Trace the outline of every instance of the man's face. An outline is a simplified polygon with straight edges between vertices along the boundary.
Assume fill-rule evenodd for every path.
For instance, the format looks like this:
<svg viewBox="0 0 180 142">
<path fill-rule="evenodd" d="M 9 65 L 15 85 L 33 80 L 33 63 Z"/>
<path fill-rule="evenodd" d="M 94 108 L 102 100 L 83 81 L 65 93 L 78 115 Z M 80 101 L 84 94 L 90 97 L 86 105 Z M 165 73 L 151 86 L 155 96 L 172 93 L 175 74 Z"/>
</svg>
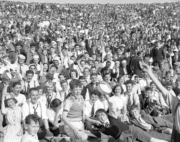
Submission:
<svg viewBox="0 0 180 142">
<path fill-rule="evenodd" d="M 98 100 L 98 96 L 93 94 L 91 96 L 91 100 L 93 104 Z"/>
<path fill-rule="evenodd" d="M 131 93 L 132 89 L 132 84 L 127 84 L 126 86 L 128 94 L 129 93 Z"/>
<path fill-rule="evenodd" d="M 36 104 L 39 98 L 39 92 L 35 90 L 30 92 L 31 97 L 29 98 L 31 98 L 31 102 L 32 104 Z"/>
<path fill-rule="evenodd" d="M 27 81 L 29 81 L 29 83 L 32 79 L 34 75 L 32 74 L 27 74 Z"/>
<path fill-rule="evenodd" d="M 52 93 L 54 88 L 53 85 L 49 85 L 47 89 L 49 93 Z"/>
<path fill-rule="evenodd" d="M 96 83 L 97 81 L 97 76 L 93 75 L 91 77 L 91 81 L 92 83 Z"/>
<path fill-rule="evenodd" d="M 99 112 L 101 113 L 96 114 L 97 119 L 102 123 L 106 123 L 108 119 L 107 115 L 103 112 Z"/>
<path fill-rule="evenodd" d="M 109 74 L 105 76 L 104 79 L 105 82 L 110 82 L 111 78 L 111 76 Z"/>
<path fill-rule="evenodd" d="M 150 86 L 152 90 L 155 90 L 156 88 L 155 84 L 151 83 Z"/>
<path fill-rule="evenodd" d="M 68 84 L 64 82 L 61 87 L 62 87 L 62 90 L 67 90 L 68 86 Z"/>
<path fill-rule="evenodd" d="M 21 90 L 21 85 L 17 84 L 19 85 L 16 85 L 13 89 L 14 94 L 16 95 L 20 94 Z"/>
<path fill-rule="evenodd" d="M 32 119 L 29 125 L 28 123 L 26 126 L 27 127 L 27 131 L 28 131 L 30 135 L 35 136 L 36 136 L 39 130 L 40 124 L 39 126 L 39 122 L 35 123 Z"/>
<path fill-rule="evenodd" d="M 26 61 L 23 59 L 22 59 L 19 58 L 18 60 L 20 64 L 22 64 Z"/>
<path fill-rule="evenodd" d="M 84 75 L 85 77 L 89 76 L 89 69 L 84 69 Z"/>
<path fill-rule="evenodd" d="M 145 97 L 150 97 L 152 94 L 153 93 L 149 90 L 145 92 Z"/>
</svg>

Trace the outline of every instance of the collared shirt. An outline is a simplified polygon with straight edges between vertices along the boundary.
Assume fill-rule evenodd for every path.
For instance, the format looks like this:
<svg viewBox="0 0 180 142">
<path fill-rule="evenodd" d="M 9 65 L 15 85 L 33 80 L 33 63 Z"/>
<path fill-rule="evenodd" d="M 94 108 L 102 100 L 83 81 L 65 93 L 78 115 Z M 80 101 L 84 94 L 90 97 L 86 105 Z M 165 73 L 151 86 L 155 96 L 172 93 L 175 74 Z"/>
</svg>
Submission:
<svg viewBox="0 0 180 142">
<path fill-rule="evenodd" d="M 132 106 L 140 104 L 139 95 L 137 93 L 133 92 L 130 93 L 126 92 L 125 93 L 127 97 L 127 105 L 128 107 L 132 107 Z"/>
<path fill-rule="evenodd" d="M 155 90 L 156 91 L 152 91 L 152 93 L 150 97 L 155 97 L 158 104 L 160 104 L 165 107 L 169 107 L 168 108 L 170 107 L 165 103 L 164 97 L 163 99 L 162 93 L 159 92 Z"/>
<path fill-rule="evenodd" d="M 85 115 L 89 117 L 91 117 L 92 112 L 93 114 L 93 117 L 98 109 L 103 109 L 104 107 L 102 103 L 98 100 L 94 103 L 94 112 L 91 111 L 93 111 L 93 103 L 89 100 L 90 101 L 85 101 Z"/>
<path fill-rule="evenodd" d="M 36 87 L 40 85 L 39 84 L 38 81 L 36 81 L 32 79 L 29 84 L 30 84 L 30 88 Z M 28 82 L 22 81 L 22 89 L 25 91 L 29 90 L 28 89 Z"/>
<path fill-rule="evenodd" d="M 21 77 L 25 77 L 27 69 L 28 71 L 29 69 L 29 67 L 27 65 L 23 64 L 22 65 L 18 64 L 18 68 L 17 72 L 20 73 Z M 22 75 L 21 73 L 22 70 Z"/>
<path fill-rule="evenodd" d="M 69 91 L 68 90 L 64 91 L 63 90 L 59 92 L 59 96 L 61 101 L 64 102 L 69 93 Z"/>
<path fill-rule="evenodd" d="M 126 103 L 125 104 L 126 100 L 126 97 L 123 95 L 119 96 L 113 96 L 109 99 L 109 103 L 110 101 L 111 105 L 109 105 L 109 115 L 115 118 L 119 118 L 117 117 L 121 114 L 121 110 L 125 107 Z"/>
<path fill-rule="evenodd" d="M 47 96 L 45 97 L 48 99 L 48 96 L 50 100 L 50 102 L 47 101 L 49 100 L 46 101 L 46 104 L 48 108 L 50 104 L 54 99 L 61 99 L 59 94 L 54 92 L 50 93 L 48 93 L 43 96 Z"/>
<path fill-rule="evenodd" d="M 21 142 L 39 142 L 37 135 L 34 136 L 30 135 L 27 131 L 23 136 Z"/>
<path fill-rule="evenodd" d="M 47 107 L 42 103 L 38 102 L 35 104 L 33 104 L 29 101 L 27 101 L 22 107 L 22 116 L 24 121 L 26 117 L 30 114 L 34 114 L 34 109 L 35 107 L 38 116 L 43 119 L 48 119 L 47 114 Z"/>
</svg>

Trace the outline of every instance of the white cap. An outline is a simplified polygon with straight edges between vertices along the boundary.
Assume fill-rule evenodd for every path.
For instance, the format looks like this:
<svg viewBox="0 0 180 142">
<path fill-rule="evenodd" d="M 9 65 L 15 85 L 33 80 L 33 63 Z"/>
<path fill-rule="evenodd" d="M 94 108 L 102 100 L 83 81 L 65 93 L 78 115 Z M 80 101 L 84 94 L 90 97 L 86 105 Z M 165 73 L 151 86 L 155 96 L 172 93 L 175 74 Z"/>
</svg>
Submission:
<svg viewBox="0 0 180 142">
<path fill-rule="evenodd" d="M 51 44 L 58 44 L 54 41 L 52 41 Z"/>
<path fill-rule="evenodd" d="M 152 56 L 149 60 L 150 63 L 154 62 L 153 61 Z"/>
<path fill-rule="evenodd" d="M 59 61 L 60 60 L 58 56 L 55 56 L 53 60 L 55 61 L 55 60 Z"/>
<path fill-rule="evenodd" d="M 24 55 L 20 54 L 18 57 L 21 59 L 24 59 L 25 61 L 26 57 Z"/>
<path fill-rule="evenodd" d="M 34 55 L 33 58 L 34 60 L 38 60 L 39 58 L 39 56 L 38 55 Z"/>
<path fill-rule="evenodd" d="M 126 60 L 122 60 L 122 64 L 126 64 L 127 63 Z"/>
<path fill-rule="evenodd" d="M 178 49 L 176 48 L 172 51 L 177 52 L 178 52 Z"/>
</svg>

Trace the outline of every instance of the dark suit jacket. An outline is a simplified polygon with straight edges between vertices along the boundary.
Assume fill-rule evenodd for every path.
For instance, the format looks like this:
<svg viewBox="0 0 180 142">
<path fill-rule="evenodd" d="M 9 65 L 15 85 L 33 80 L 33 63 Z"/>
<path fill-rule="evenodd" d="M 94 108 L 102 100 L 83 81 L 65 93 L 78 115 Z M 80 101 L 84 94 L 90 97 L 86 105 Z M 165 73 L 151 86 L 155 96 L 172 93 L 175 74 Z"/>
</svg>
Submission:
<svg viewBox="0 0 180 142">
<path fill-rule="evenodd" d="M 110 125 L 110 127 L 106 128 L 108 127 L 102 126 L 100 130 L 102 130 L 100 131 L 106 135 L 109 135 L 116 139 L 118 139 L 122 132 L 129 130 L 129 126 L 123 122 L 120 121 L 122 120 L 114 118 L 110 116 L 108 116 L 109 121 Z"/>
<path fill-rule="evenodd" d="M 122 67 L 120 67 L 119 71 L 119 75 L 122 76 L 126 75 Z M 128 76 L 128 71 L 126 66 L 127 74 Z"/>
<path fill-rule="evenodd" d="M 88 89 L 90 97 L 93 93 L 96 93 L 100 95 L 100 92 L 95 88 L 93 86 L 92 82 L 90 83 L 85 87 Z M 97 82 L 96 87 L 98 84 Z"/>
</svg>

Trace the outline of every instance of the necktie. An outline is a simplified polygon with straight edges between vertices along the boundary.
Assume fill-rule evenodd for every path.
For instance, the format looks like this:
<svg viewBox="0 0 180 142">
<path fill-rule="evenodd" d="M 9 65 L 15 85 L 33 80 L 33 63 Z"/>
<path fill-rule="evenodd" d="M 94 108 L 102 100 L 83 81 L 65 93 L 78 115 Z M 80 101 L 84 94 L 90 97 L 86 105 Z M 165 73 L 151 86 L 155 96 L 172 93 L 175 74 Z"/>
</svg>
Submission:
<svg viewBox="0 0 180 142">
<path fill-rule="evenodd" d="M 22 76 L 22 65 L 20 65 L 20 73 Z"/>
<path fill-rule="evenodd" d="M 27 93 L 29 93 L 30 86 L 30 82 L 28 82 L 27 89 Z"/>
<path fill-rule="evenodd" d="M 38 107 L 38 104 L 36 108 L 33 106 L 35 116 L 36 114 L 37 116 L 37 111 L 36 111 Z"/>
<path fill-rule="evenodd" d="M 95 104 L 93 104 L 91 113 L 91 117 L 95 116 L 94 115 L 95 108 Z"/>
<path fill-rule="evenodd" d="M 50 93 L 47 98 L 48 105 L 48 109 L 49 108 L 51 101 L 51 99 L 52 97 Z"/>
</svg>

